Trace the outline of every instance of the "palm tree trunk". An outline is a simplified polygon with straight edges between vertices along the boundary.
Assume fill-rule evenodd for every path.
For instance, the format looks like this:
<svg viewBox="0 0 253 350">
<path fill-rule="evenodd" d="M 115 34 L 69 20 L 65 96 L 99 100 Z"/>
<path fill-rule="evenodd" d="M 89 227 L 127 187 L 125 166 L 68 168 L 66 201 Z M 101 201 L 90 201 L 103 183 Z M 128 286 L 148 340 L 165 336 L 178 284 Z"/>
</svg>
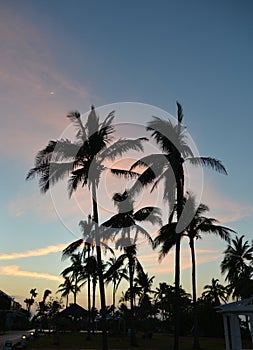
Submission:
<svg viewBox="0 0 253 350">
<path fill-rule="evenodd" d="M 97 205 L 96 186 L 93 180 L 92 182 L 92 190 L 93 212 L 93 218 L 95 222 L 96 247 L 97 258 L 98 272 L 99 283 L 100 295 L 101 308 L 102 324 L 102 349 L 104 350 L 108 350 L 107 332 L 106 317 L 106 307 L 105 294 L 104 283 L 102 265 L 102 259 L 100 243 L 100 236 L 98 226 L 98 210 Z"/>
<path fill-rule="evenodd" d="M 115 304 L 116 290 L 116 283 L 114 280 L 113 285 L 113 296 L 112 294 L 113 300 L 112 299 L 113 306 L 113 317 L 114 319 L 115 311 Z"/>
<path fill-rule="evenodd" d="M 130 333 L 131 341 L 131 346 L 137 346 L 136 336 L 135 332 L 134 321 L 134 300 L 133 281 L 133 272 L 134 267 L 133 258 L 131 257 L 129 257 L 129 276 L 130 294 L 130 303 L 131 321 L 131 330 L 130 328 L 131 335 Z"/>
<path fill-rule="evenodd" d="M 90 340 L 91 336 L 91 286 L 90 275 L 90 271 L 88 271 L 88 333 L 86 339 L 89 340 Z M 88 260 L 89 262 L 90 254 L 90 243 L 88 246 Z"/>
<path fill-rule="evenodd" d="M 193 329 L 193 334 L 194 340 L 193 345 L 193 349 L 197 349 L 196 350 L 200 349 L 199 336 L 198 322 L 197 311 L 197 307 L 196 288 L 196 268 L 195 253 L 194 242 L 194 238 L 190 237 L 191 261 L 192 259 L 192 288 L 193 308 L 193 324 L 194 322 Z"/>
<path fill-rule="evenodd" d="M 176 240 L 175 255 L 175 313 L 175 319 L 174 340 L 174 350 L 179 350 L 180 323 L 180 264 L 181 232 L 177 232 Z M 180 153 L 175 161 L 176 167 L 174 170 L 174 174 L 176 178 L 177 184 L 177 222 L 179 223 L 183 210 L 184 177 L 183 168 L 182 163 L 183 165 L 183 160 L 181 158 Z M 180 164 L 178 163 L 182 160 Z"/>
<path fill-rule="evenodd" d="M 76 304 L 77 294 L 77 282 L 78 284 L 77 280 L 77 276 L 75 277 L 75 281 L 74 296 L 74 304 Z"/>
<path fill-rule="evenodd" d="M 93 285 L 93 289 L 92 294 L 93 292 L 92 299 L 92 327 L 93 333 L 94 335 L 95 329 L 95 303 L 96 287 L 96 276 L 93 276 L 92 283 Z"/>
</svg>

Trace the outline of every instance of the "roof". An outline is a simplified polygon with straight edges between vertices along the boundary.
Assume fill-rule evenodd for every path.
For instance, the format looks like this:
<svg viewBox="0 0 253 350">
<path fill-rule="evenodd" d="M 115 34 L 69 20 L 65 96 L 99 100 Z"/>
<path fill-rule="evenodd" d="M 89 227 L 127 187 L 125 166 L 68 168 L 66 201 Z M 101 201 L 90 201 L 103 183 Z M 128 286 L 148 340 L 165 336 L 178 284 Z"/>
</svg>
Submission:
<svg viewBox="0 0 253 350">
<path fill-rule="evenodd" d="M 88 311 L 79 305 L 75 303 L 73 304 L 72 304 L 68 307 L 62 311 L 60 312 L 60 316 L 68 317 L 69 316 L 79 317 L 86 316 L 88 313 Z"/>
<path fill-rule="evenodd" d="M 233 302 L 217 306 L 216 308 L 217 312 L 225 314 L 227 313 L 228 314 L 232 313 L 240 315 L 244 314 L 253 314 L 253 295 L 252 297 L 235 302 Z"/>
<path fill-rule="evenodd" d="M 3 297 L 10 299 L 14 299 L 12 297 L 8 295 L 4 292 L 1 290 L 0 291 L 0 296 Z"/>
</svg>

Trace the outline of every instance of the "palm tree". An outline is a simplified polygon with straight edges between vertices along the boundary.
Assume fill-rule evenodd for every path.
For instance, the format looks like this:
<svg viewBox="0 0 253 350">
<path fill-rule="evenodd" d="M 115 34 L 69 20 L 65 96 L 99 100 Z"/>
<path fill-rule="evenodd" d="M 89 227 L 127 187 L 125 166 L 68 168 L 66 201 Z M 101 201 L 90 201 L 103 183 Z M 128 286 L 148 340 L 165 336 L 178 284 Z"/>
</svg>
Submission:
<svg viewBox="0 0 253 350">
<path fill-rule="evenodd" d="M 105 235 L 108 235 L 108 238 L 115 239 L 120 232 L 121 237 L 116 240 L 116 249 L 120 247 L 124 249 L 124 254 L 121 255 L 119 259 L 127 259 L 128 263 L 129 277 L 130 303 L 131 315 L 131 345 L 137 346 L 134 328 L 134 300 L 133 287 L 134 271 L 142 268 L 136 256 L 136 241 L 140 233 L 150 241 L 148 242 L 153 243 L 152 239 L 144 227 L 140 226 L 137 222 L 148 222 L 154 225 L 161 225 L 162 223 L 160 215 L 162 215 L 160 209 L 155 207 L 145 207 L 140 209 L 135 212 L 134 209 L 134 200 L 132 195 L 126 190 L 122 193 L 115 193 L 113 197 L 114 203 L 118 209 L 118 213 L 112 216 L 110 219 L 103 223 L 103 226 L 111 229 L 109 231 L 105 229 Z M 131 232 L 135 232 L 134 240 L 131 237 Z M 113 231 L 114 236 L 111 235 Z"/>
<path fill-rule="evenodd" d="M 153 190 L 162 179 L 165 183 L 164 194 L 164 199 L 168 200 L 172 210 L 176 199 L 177 207 L 177 224 L 175 227 L 176 236 L 175 249 L 175 275 L 176 301 L 176 310 L 174 342 L 174 350 L 179 350 L 179 340 L 180 320 L 179 316 L 180 280 L 180 252 L 181 234 L 185 227 L 185 223 L 183 219 L 184 185 L 184 176 L 185 178 L 184 164 L 186 161 L 193 165 L 199 166 L 206 166 L 226 175 L 226 170 L 219 160 L 208 157 L 195 157 L 186 137 L 185 129 L 182 125 L 183 115 L 183 111 L 181 106 L 177 101 L 177 112 L 178 122 L 174 126 L 170 120 L 164 120 L 153 116 L 153 120 L 148 123 L 147 130 L 152 132 L 152 135 L 162 150 L 162 154 L 152 154 L 144 157 L 133 164 L 130 170 L 132 170 L 139 166 L 144 166 L 148 168 L 141 174 L 132 190 L 136 192 L 140 191 L 142 187 L 154 182 Z"/>
<path fill-rule="evenodd" d="M 228 242 L 230 242 L 230 233 L 234 232 L 232 229 L 219 225 L 217 220 L 213 218 L 208 218 L 202 215 L 210 209 L 207 206 L 201 203 L 198 207 L 196 204 L 195 197 L 191 194 L 188 193 L 187 203 L 188 207 L 185 213 L 184 220 L 189 223 L 181 234 L 187 236 L 189 239 L 189 244 L 191 252 L 192 268 L 192 293 L 193 309 L 194 331 L 194 340 L 193 349 L 199 349 L 200 347 L 198 333 L 197 308 L 196 283 L 196 267 L 195 240 L 201 238 L 201 233 L 212 233 L 218 236 Z M 160 253 L 160 259 L 165 256 L 176 243 L 176 238 L 177 234 L 175 230 L 177 224 L 172 222 L 161 228 L 158 235 L 155 239 L 154 246 L 156 247 L 162 243 L 162 247 Z M 186 198 L 184 199 L 184 206 L 186 202 Z"/>
<path fill-rule="evenodd" d="M 105 283 L 107 284 L 112 283 L 113 286 L 112 291 L 112 298 L 113 316 L 115 312 L 115 305 L 116 293 L 120 284 L 120 283 L 123 279 L 128 280 L 127 272 L 127 268 L 123 265 L 123 261 L 120 257 L 118 258 L 117 259 L 115 255 L 109 259 L 106 264 L 107 269 L 104 275 Z"/>
<path fill-rule="evenodd" d="M 221 273 L 226 275 L 225 280 L 229 282 L 230 290 L 232 294 L 232 297 L 237 299 L 249 297 L 252 293 L 252 278 L 253 272 L 252 268 L 253 254 L 253 245 L 250 245 L 248 241 L 244 241 L 244 236 L 239 237 L 235 237 L 227 247 L 224 253 L 224 258 L 221 263 Z"/>
<path fill-rule="evenodd" d="M 38 294 L 36 290 L 36 288 L 34 288 L 30 290 L 30 296 L 31 294 L 30 298 L 26 298 L 24 301 L 27 307 L 27 319 L 29 320 L 30 315 L 30 311 L 31 307 L 34 303 L 35 299 Z"/>
<path fill-rule="evenodd" d="M 155 277 L 156 276 L 149 277 L 148 273 L 146 273 L 142 270 L 139 270 L 137 275 L 134 279 L 134 288 L 138 291 L 139 301 L 139 312 L 142 320 L 148 317 L 149 314 L 153 312 L 153 306 L 151 302 L 151 294 L 154 294 L 155 290 L 152 290 L 153 281 Z"/>
<path fill-rule="evenodd" d="M 212 278 L 211 283 L 210 285 L 205 285 L 203 289 L 204 289 L 203 293 L 202 294 L 202 298 L 205 300 L 207 300 L 214 305 L 217 306 L 221 304 L 221 301 L 225 303 L 228 299 L 228 291 L 227 287 L 226 287 L 221 284 L 220 284 L 218 279 Z"/>
<path fill-rule="evenodd" d="M 155 297 L 155 302 L 159 310 L 161 311 L 162 319 L 164 321 L 168 318 L 172 319 L 171 318 L 172 314 L 173 298 L 174 299 L 173 295 L 176 293 L 174 292 L 175 288 L 174 287 L 164 282 L 160 283 L 159 282 L 159 287 L 156 287 L 156 289 L 154 293 Z"/>
<path fill-rule="evenodd" d="M 200 348 L 198 332 L 197 307 L 196 284 L 196 268 L 195 245 L 195 240 L 201 238 L 201 233 L 210 233 L 214 234 L 218 236 L 225 241 L 230 242 L 230 233 L 234 231 L 226 227 L 219 225 L 217 220 L 213 218 L 208 218 L 202 215 L 210 209 L 205 205 L 201 203 L 196 210 L 196 205 L 195 198 L 190 195 L 190 200 L 192 203 L 190 211 L 194 212 L 190 215 L 194 215 L 192 220 L 186 229 L 186 234 L 189 239 L 189 244 L 191 252 L 192 268 L 192 290 L 194 321 L 194 349 L 198 349 Z"/>
<path fill-rule="evenodd" d="M 80 292 L 81 287 L 80 282 L 82 282 L 84 278 L 84 274 L 82 262 L 82 256 L 80 252 L 76 253 L 78 254 L 72 254 L 70 258 L 72 264 L 61 272 L 61 275 L 65 278 L 69 276 L 70 279 L 73 284 L 73 289 L 72 289 L 74 297 L 74 304 L 76 304 L 77 297 L 77 293 Z"/>
<path fill-rule="evenodd" d="M 57 293 L 61 292 L 61 296 L 64 297 L 66 297 L 66 308 L 68 307 L 69 299 L 69 294 L 74 292 L 74 286 L 71 280 L 68 276 L 65 276 L 64 278 L 64 282 L 59 285 L 57 291 Z"/>
<path fill-rule="evenodd" d="M 78 249 L 82 246 L 83 247 L 82 252 L 82 257 L 84 265 L 83 266 L 84 278 L 87 277 L 88 287 L 88 325 L 88 329 L 87 340 L 91 339 L 90 338 L 91 310 L 91 276 L 90 261 L 91 253 L 93 252 L 94 248 L 95 233 L 94 230 L 94 222 L 89 215 L 87 220 L 78 222 L 83 234 L 83 237 L 69 244 L 63 251 L 63 256 L 62 254 L 63 259 L 70 256 Z"/>
<path fill-rule="evenodd" d="M 107 342 L 106 319 L 106 307 L 102 265 L 101 247 L 100 246 L 99 217 L 97 201 L 97 190 L 102 172 L 108 168 L 104 164 L 105 161 L 112 161 L 121 156 L 127 151 L 132 150 L 143 151 L 142 142 L 147 139 L 141 138 L 134 140 L 120 139 L 111 144 L 114 128 L 112 124 L 114 117 L 114 112 L 111 112 L 101 124 L 93 106 L 87 120 L 86 124 L 83 124 L 80 113 L 77 111 L 69 113 L 67 117 L 70 119 L 77 129 L 76 140 L 73 142 L 67 139 L 63 139 L 55 141 L 50 141 L 46 147 L 38 153 L 35 159 L 35 166 L 28 172 L 27 179 L 33 178 L 38 174 L 40 188 L 42 193 L 47 192 L 50 187 L 60 180 L 67 176 L 69 180 L 68 185 L 69 196 L 76 191 L 79 185 L 88 187 L 91 193 L 93 213 L 92 215 L 95 227 L 96 247 L 101 305 L 102 315 L 102 329 L 103 349 L 107 350 L 108 346 Z M 118 171 L 114 169 L 114 172 L 123 174 L 125 171 Z"/>
</svg>

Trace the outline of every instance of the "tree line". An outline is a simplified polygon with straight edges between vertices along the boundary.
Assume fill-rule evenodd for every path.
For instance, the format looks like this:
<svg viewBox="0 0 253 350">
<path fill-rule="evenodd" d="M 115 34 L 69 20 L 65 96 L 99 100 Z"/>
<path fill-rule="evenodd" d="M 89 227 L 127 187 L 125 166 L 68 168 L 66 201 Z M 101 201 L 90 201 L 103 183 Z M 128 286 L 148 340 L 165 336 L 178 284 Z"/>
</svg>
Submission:
<svg viewBox="0 0 253 350">
<path fill-rule="evenodd" d="M 251 279 L 251 265 L 247 264 L 240 270 L 233 265 L 235 272 L 230 271 L 235 245 L 243 244 L 243 238 L 230 239 L 235 232 L 231 229 L 220 225 L 218 221 L 204 216 L 209 209 L 205 204 L 198 204 L 193 193 L 187 192 L 185 188 L 185 164 L 208 167 L 222 174 L 228 174 L 221 161 L 210 157 L 196 157 L 188 142 L 184 126 L 182 125 L 183 113 L 181 105 L 177 102 L 177 123 L 156 117 L 147 123 L 147 130 L 158 145 L 160 153 L 145 155 L 134 163 L 128 170 L 111 168 L 107 165 L 116 159 L 121 158 L 131 150 L 144 152 L 144 144 L 149 140 L 145 137 L 133 139 L 119 138 L 115 142 L 113 121 L 115 116 L 113 111 L 101 122 L 93 105 L 85 123 L 77 110 L 66 115 L 77 129 L 75 140 L 63 139 L 49 142 L 47 146 L 36 154 L 34 167 L 28 172 L 27 180 L 39 176 L 39 185 L 42 193 L 46 193 L 50 187 L 65 178 L 69 179 L 67 190 L 70 196 L 80 187 L 87 187 L 91 195 L 91 214 L 84 220 L 80 221 L 82 237 L 69 245 L 63 252 L 63 258 L 70 258 L 72 264 L 63 271 L 64 282 L 59 289 L 68 296 L 68 288 L 74 295 L 74 302 L 83 282 L 87 281 L 89 318 L 88 339 L 90 336 L 94 303 L 94 293 L 92 301 L 92 292 L 98 283 L 101 307 L 102 339 L 102 350 L 108 350 L 107 316 L 108 312 L 105 295 L 105 283 L 113 283 L 113 312 L 115 312 L 115 295 L 120 282 L 124 277 L 129 283 L 129 288 L 125 294 L 130 303 L 129 320 L 132 346 L 136 345 L 136 331 L 137 313 L 135 300 L 138 284 L 141 280 L 146 286 L 139 286 L 138 312 L 148 312 L 156 303 L 151 298 L 152 279 L 144 271 L 138 259 L 137 246 L 136 242 L 139 235 L 144 236 L 154 249 L 160 248 L 159 258 L 160 260 L 175 246 L 175 278 L 173 287 L 166 284 L 165 293 L 173 291 L 173 305 L 169 317 L 173 326 L 174 338 L 174 350 L 179 350 L 179 337 L 184 325 L 182 311 L 184 303 L 182 295 L 186 294 L 181 287 L 180 272 L 180 253 L 181 241 L 184 236 L 188 236 L 191 253 L 192 265 L 192 289 L 191 312 L 193 319 L 193 339 L 195 349 L 200 348 L 198 320 L 200 303 L 196 295 L 196 283 L 195 240 L 205 233 L 212 233 L 227 241 L 229 245 L 222 263 L 222 273 L 227 273 L 226 279 L 229 283 L 232 297 L 242 297 L 243 281 Z M 98 212 L 99 184 L 102 174 L 107 171 L 116 176 L 134 179 L 132 186 L 114 194 L 112 199 L 118 212 L 102 223 Z M 136 197 L 146 188 L 152 191 L 163 189 L 166 205 L 162 208 L 147 206 L 140 209 L 135 208 Z M 121 249 L 122 255 L 114 256 L 106 262 L 103 258 L 104 251 L 111 250 L 109 242 L 113 242 L 115 249 Z M 159 227 L 157 236 L 153 239 L 142 224 L 146 222 Z M 163 304 L 171 305 L 168 299 L 158 301 Z M 167 217 L 166 223 L 161 222 L 164 212 Z M 164 317 L 168 314 L 165 309 L 160 312 Z M 214 278 L 211 284 L 219 283 Z M 248 260 L 248 254 L 243 261 Z M 233 286 L 237 283 L 237 289 Z"/>
</svg>

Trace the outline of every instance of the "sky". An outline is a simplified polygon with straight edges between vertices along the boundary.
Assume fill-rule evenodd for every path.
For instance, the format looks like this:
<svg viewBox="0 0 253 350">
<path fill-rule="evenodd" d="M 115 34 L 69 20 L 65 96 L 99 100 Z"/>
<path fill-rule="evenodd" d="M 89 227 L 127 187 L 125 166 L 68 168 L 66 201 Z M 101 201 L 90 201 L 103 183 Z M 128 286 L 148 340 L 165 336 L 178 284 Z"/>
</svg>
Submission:
<svg viewBox="0 0 253 350">
<path fill-rule="evenodd" d="M 164 118 L 176 115 L 176 100 L 182 104 L 184 111 L 184 122 L 200 156 L 212 156 L 222 161 L 228 172 L 228 177 L 204 169 L 200 181 L 193 178 L 195 173 L 189 175 L 202 202 L 210 206 L 209 214 L 250 241 L 252 237 L 253 206 L 252 173 L 252 136 L 253 48 L 252 1 L 216 0 L 209 1 L 193 0 L 124 1 L 38 0 L 12 0 L 6 1 L 0 0 L 0 85 L 1 145 L 0 149 L 1 165 L 1 190 L 0 289 L 12 296 L 24 306 L 23 300 L 29 296 L 29 290 L 36 287 L 40 301 L 46 288 L 52 290 L 53 296 L 62 280 L 60 273 L 70 262 L 61 260 L 62 250 L 71 242 L 82 235 L 77 223 L 89 214 L 89 196 L 86 190 L 69 201 L 63 184 L 44 196 L 40 193 L 37 181 L 25 181 L 28 170 L 32 167 L 36 153 L 50 141 L 74 133 L 65 115 L 72 110 L 79 110 L 85 117 L 93 103 L 102 121 L 111 110 L 115 110 L 115 121 L 118 125 L 119 133 L 127 132 L 129 137 L 144 136 L 146 123 L 155 115 Z M 202 293 L 204 285 L 209 284 L 212 277 L 225 281 L 220 272 L 220 264 L 226 244 L 216 237 L 205 236 L 196 242 L 198 294 Z M 143 243 L 138 247 L 139 259 L 150 276 L 155 275 L 154 286 L 164 281 L 173 285 L 174 273 L 174 260 L 173 251 L 159 264 L 157 253 Z M 106 175 L 99 199 L 101 218 L 115 211 L 109 199 L 118 185 L 117 180 Z M 182 244 L 182 287 L 191 293 L 191 274 L 188 243 L 185 239 Z M 158 203 L 162 195 L 161 188 L 153 196 L 147 193 L 142 197 L 143 203 Z M 78 302 L 86 307 L 86 297 L 85 293 L 78 295 Z M 138 155 L 130 154 L 127 162 L 137 159 Z M 107 291 L 107 301 L 112 298 Z M 151 150 L 158 147 L 151 143 Z"/>
</svg>

